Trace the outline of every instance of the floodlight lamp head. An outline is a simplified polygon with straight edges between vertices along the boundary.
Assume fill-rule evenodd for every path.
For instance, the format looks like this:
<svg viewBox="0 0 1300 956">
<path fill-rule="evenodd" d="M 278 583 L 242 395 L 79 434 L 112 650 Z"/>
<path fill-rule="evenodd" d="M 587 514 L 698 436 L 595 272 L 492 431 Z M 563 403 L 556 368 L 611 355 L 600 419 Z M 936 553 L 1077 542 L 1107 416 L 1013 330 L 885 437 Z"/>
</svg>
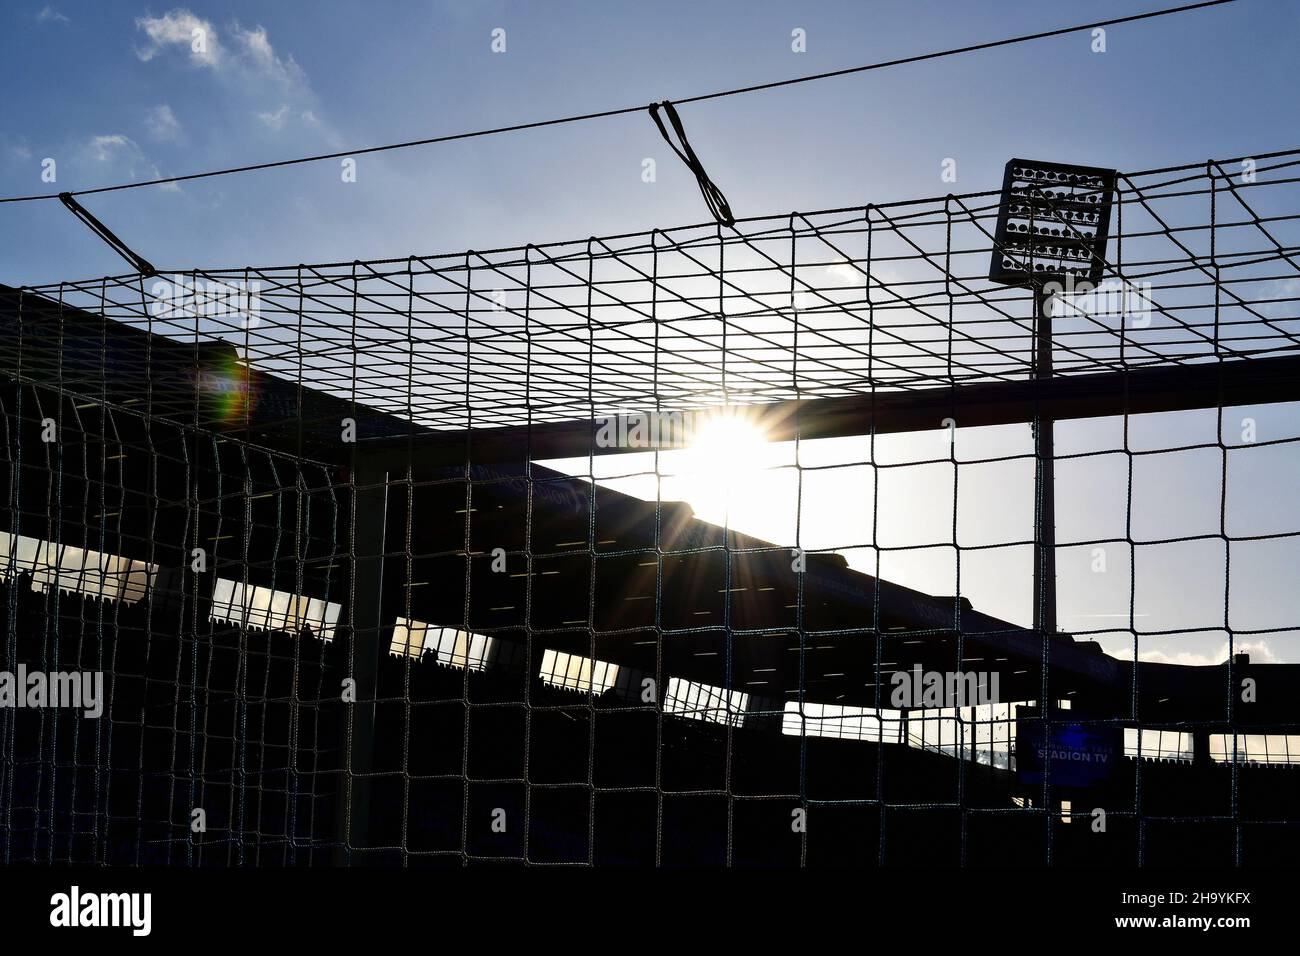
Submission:
<svg viewBox="0 0 1300 956">
<path fill-rule="evenodd" d="M 1006 165 L 991 260 L 989 279 L 1002 284 L 1041 289 L 1049 283 L 1060 283 L 1068 289 L 1096 286 L 1103 279 L 1112 200 L 1117 173 L 1113 170 L 1018 159 L 1011 159 Z"/>
</svg>

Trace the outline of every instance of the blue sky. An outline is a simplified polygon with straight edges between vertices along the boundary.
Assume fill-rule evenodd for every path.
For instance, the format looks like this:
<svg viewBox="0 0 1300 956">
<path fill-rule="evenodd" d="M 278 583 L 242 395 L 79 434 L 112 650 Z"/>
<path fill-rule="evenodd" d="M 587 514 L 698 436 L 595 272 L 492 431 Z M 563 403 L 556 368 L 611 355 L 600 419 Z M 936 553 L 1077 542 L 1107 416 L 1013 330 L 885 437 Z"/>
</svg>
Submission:
<svg viewBox="0 0 1300 956">
<path fill-rule="evenodd" d="M 6 98 L 0 121 L 0 193 L 51 192 L 40 180 L 42 158 L 58 160 L 58 188 L 70 189 L 388 142 L 633 104 L 846 66 L 1169 5 L 1119 0 L 1004 2 L 712 3 L 442 2 L 133 4 L 54 1 L 5 4 L 0 63 Z M 695 147 L 741 216 L 943 194 L 939 163 L 957 159 L 957 192 L 991 188 L 1011 155 L 1057 156 L 1129 170 L 1294 146 L 1300 110 L 1294 66 L 1300 34 L 1300 3 L 1244 0 L 1238 4 L 1110 29 L 1105 54 L 1092 53 L 1087 33 L 682 108 Z M 638 115 L 359 159 L 357 183 L 341 184 L 337 162 L 90 198 L 86 206 L 160 268 L 180 268 L 361 259 L 512 245 L 635 230 L 707 219 L 693 180 L 668 153 L 646 115 Z M 122 262 L 53 201 L 2 208 L 0 280 L 17 285 L 121 272 Z M 215 37 L 214 53 L 200 58 L 150 23 L 204 23 Z M 660 159 L 657 183 L 640 181 L 644 157 Z M 807 53 L 791 52 L 791 29 L 807 31 Z M 506 53 L 491 52 L 491 30 L 506 29 Z"/>
<path fill-rule="evenodd" d="M 83 188 L 620 107 L 827 70 L 1172 5 L 1131 0 L 789 2 L 381 2 L 136 4 L 57 1 L 6 4 L 0 36 L 0 78 L 7 93 L 0 119 L 0 194 L 14 195 Z M 1299 146 L 1300 2 L 1245 0 L 1233 5 L 1109 29 L 1103 54 L 1085 34 L 682 107 L 692 142 L 739 216 L 763 215 L 995 188 L 1010 156 L 1031 156 L 1132 170 Z M 356 183 L 343 183 L 337 161 L 85 198 L 86 206 L 162 271 L 409 256 L 637 231 L 707 219 L 695 182 L 668 151 L 646 114 L 358 158 Z M 16 285 L 121 273 L 125 264 L 56 202 L 0 205 L 0 281 Z M 1153 629 L 1221 615 L 1221 564 L 1191 550 L 1138 569 L 1158 597 L 1139 607 Z M 1217 501 L 1217 461 L 1174 464 L 1155 477 L 1142 512 L 1165 520 L 1156 537 Z M 1294 550 L 1235 560 L 1247 601 L 1269 606 L 1244 627 L 1277 617 L 1299 623 Z M 1091 461 L 1059 469 L 1077 504 L 1064 518 L 1085 530 L 1114 516 L 1114 473 Z M 1283 502 L 1300 469 L 1291 445 L 1267 468 L 1249 464 L 1232 515 L 1253 516 L 1259 501 Z M 1063 625 L 1128 609 L 1116 589 L 1127 567 L 1104 588 L 1062 569 Z M 1025 603 L 1008 581 L 1029 566 L 1014 563 L 962 571 L 976 605 L 1015 619 Z M 1202 636 L 1145 643 L 1166 659 L 1213 660 L 1226 637 Z M 1150 441 L 1178 441 L 1213 424 L 1212 414 L 1153 420 Z M 1300 430 L 1294 405 L 1251 410 L 1271 438 Z M 944 594 L 945 570 L 925 561 L 885 575 Z M 1059 428 L 1057 446 L 1114 439 L 1114 421 Z M 781 540 L 773 508 L 760 506 L 736 525 Z M 1300 638 L 1280 636 L 1265 641 L 1261 656 L 1300 661 Z M 938 492 L 921 480 L 896 505 L 917 514 Z M 843 514 L 805 516 L 804 534 L 842 526 Z M 987 447 L 1021 447 L 1024 430 L 986 436 Z M 45 158 L 57 161 L 57 188 L 40 180 Z M 657 181 L 642 182 L 642 160 L 658 160 Z M 956 160 L 956 185 L 939 179 L 946 158 Z M 806 53 L 791 51 L 791 30 L 806 31 Z M 193 27 L 205 29 L 206 51 L 191 51 Z M 490 49 L 496 28 L 506 30 L 506 52 Z M 847 461 L 864 459 L 862 448 L 839 447 Z"/>
</svg>

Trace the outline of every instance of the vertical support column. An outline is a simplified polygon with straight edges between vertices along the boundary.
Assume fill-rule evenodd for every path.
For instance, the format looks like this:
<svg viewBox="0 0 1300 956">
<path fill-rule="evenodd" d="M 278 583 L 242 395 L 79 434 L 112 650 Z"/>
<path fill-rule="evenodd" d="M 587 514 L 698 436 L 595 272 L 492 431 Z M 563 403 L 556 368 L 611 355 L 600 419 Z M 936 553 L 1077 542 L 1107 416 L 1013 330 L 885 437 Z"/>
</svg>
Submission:
<svg viewBox="0 0 1300 956">
<path fill-rule="evenodd" d="M 355 703 L 344 704 L 342 723 L 343 772 L 340 776 L 337 827 L 338 847 L 334 855 L 335 865 L 351 865 L 353 849 L 368 847 L 371 781 L 373 765 L 378 667 L 381 653 L 383 558 L 386 537 L 388 470 L 373 457 L 356 453 L 352 470 L 352 509 L 349 539 L 350 577 L 347 614 L 350 661 L 347 676 L 354 680 Z"/>
<path fill-rule="evenodd" d="M 1210 730 L 1196 725 L 1191 732 L 1193 747 L 1193 766 L 1202 769 L 1212 768 L 1213 763 L 1210 750 Z"/>
<path fill-rule="evenodd" d="M 1054 484 L 1054 423 L 1052 418 L 1036 410 L 1034 424 L 1036 471 L 1036 492 L 1038 504 L 1035 534 L 1033 624 L 1035 630 L 1049 636 L 1057 631 Z M 1049 309 L 1051 295 L 1036 287 L 1034 291 L 1034 320 L 1035 332 L 1034 377 L 1039 380 L 1050 379 L 1052 375 L 1052 339 Z"/>
</svg>

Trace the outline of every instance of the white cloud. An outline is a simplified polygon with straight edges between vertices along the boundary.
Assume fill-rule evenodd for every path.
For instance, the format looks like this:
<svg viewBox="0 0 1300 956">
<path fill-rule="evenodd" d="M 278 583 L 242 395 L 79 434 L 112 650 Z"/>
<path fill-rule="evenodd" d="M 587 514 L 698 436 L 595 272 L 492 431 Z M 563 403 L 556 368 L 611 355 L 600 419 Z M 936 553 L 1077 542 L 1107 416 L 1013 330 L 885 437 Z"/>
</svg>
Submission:
<svg viewBox="0 0 1300 956">
<path fill-rule="evenodd" d="M 40 10 L 36 16 L 37 22 L 52 22 L 69 23 L 71 19 L 47 5 Z"/>
<path fill-rule="evenodd" d="M 96 176 L 136 181 L 158 179 L 163 177 L 158 167 L 146 157 L 143 151 L 135 141 L 124 134 L 115 133 L 92 136 L 84 145 L 79 158 L 83 164 L 96 167 Z M 178 184 L 171 183 L 159 187 L 166 191 L 177 192 L 180 188 Z"/>
<path fill-rule="evenodd" d="M 1185 651 L 1170 653 L 1157 649 L 1141 651 L 1139 657 L 1140 661 L 1193 666 L 1213 666 L 1225 663 L 1229 655 L 1229 647 L 1226 641 L 1215 655 Z M 1273 649 L 1265 640 L 1254 642 L 1235 642 L 1231 651 L 1236 654 L 1249 654 L 1252 664 L 1282 662 Z M 1130 647 L 1115 651 L 1112 656 L 1127 660 L 1132 660 L 1132 649 Z"/>
<path fill-rule="evenodd" d="M 167 104 L 159 104 L 149 110 L 146 119 L 146 127 L 151 137 L 156 140 L 164 142 L 179 142 L 182 138 L 182 128 L 171 107 Z"/>
<path fill-rule="evenodd" d="M 256 101 L 263 108 L 253 110 L 252 115 L 268 129 L 280 131 L 297 118 L 303 126 L 329 132 L 315 111 L 318 107 L 305 73 L 291 55 L 281 55 L 274 47 L 265 27 L 257 25 L 247 29 L 235 20 L 224 26 L 220 35 L 215 25 L 184 8 L 175 8 L 159 17 L 140 17 L 135 22 L 147 39 L 147 44 L 135 52 L 146 63 L 168 49 L 187 51 L 191 66 L 206 68 L 227 82 L 228 92 Z M 150 131 L 156 140 L 175 139 L 180 129 L 172 130 L 164 117 L 151 118 Z M 274 109 L 264 108 L 267 102 L 284 104 Z"/>
<path fill-rule="evenodd" d="M 264 66 L 268 66 L 275 62 L 276 58 L 264 28 L 259 25 L 253 29 L 237 34 L 244 46 L 256 60 Z"/>
<path fill-rule="evenodd" d="M 1281 660 L 1267 641 L 1262 640 L 1255 642 L 1236 642 L 1233 646 L 1233 652 L 1237 654 L 1248 653 L 1252 663 L 1281 663 Z M 1228 649 L 1226 642 L 1221 652 L 1221 661 L 1227 661 Z"/>
<path fill-rule="evenodd" d="M 276 63 L 276 57 L 267 35 L 265 28 L 259 25 L 250 30 L 242 30 L 237 23 L 232 28 L 237 39 L 255 62 L 266 69 Z"/>
<path fill-rule="evenodd" d="M 150 61 L 168 46 L 180 46 L 188 50 L 190 60 L 194 65 L 215 69 L 220 68 L 226 59 L 216 30 L 210 22 L 199 17 L 187 10 L 178 8 L 168 12 L 161 17 L 137 17 L 136 26 L 148 36 L 149 45 L 135 52 L 142 61 Z"/>
<path fill-rule="evenodd" d="M 307 78 L 292 56 L 282 57 L 275 51 L 265 28 L 259 25 L 247 30 L 235 21 L 226 27 L 230 45 L 226 46 L 214 25 L 187 9 L 176 8 L 159 17 L 140 17 L 135 24 L 147 36 L 148 44 L 136 51 L 139 58 L 146 63 L 171 46 L 188 51 L 190 61 L 193 65 L 223 72 L 232 72 L 251 78 L 273 79 L 288 88 L 305 88 Z"/>
<path fill-rule="evenodd" d="M 259 73 L 271 76 L 290 84 L 302 83 L 305 78 L 302 70 L 290 55 L 287 59 L 281 59 L 275 52 L 269 40 L 265 28 L 259 25 L 249 30 L 244 30 L 236 23 L 230 28 L 235 41 L 248 64 Z"/>
<path fill-rule="evenodd" d="M 283 128 L 289 109 L 288 105 L 284 104 L 277 110 L 273 112 L 268 111 L 258 112 L 255 114 L 258 120 L 269 128 L 277 131 Z"/>
<path fill-rule="evenodd" d="M 121 134 L 95 135 L 90 141 L 89 145 L 91 154 L 97 162 L 108 162 L 125 153 L 134 150 L 138 152 L 138 147 L 130 138 Z"/>
<path fill-rule="evenodd" d="M 841 285 L 848 283 L 862 284 L 865 278 L 862 269 L 847 262 L 836 263 L 826 267 L 826 272 L 829 279 Z"/>
<path fill-rule="evenodd" d="M 1259 286 L 1256 299 L 1279 299 L 1284 301 L 1272 302 L 1262 302 L 1256 309 L 1269 318 L 1277 320 L 1287 320 L 1296 316 L 1297 304 L 1296 299 L 1300 297 L 1300 279 L 1292 278 L 1283 278 L 1263 282 Z"/>
</svg>

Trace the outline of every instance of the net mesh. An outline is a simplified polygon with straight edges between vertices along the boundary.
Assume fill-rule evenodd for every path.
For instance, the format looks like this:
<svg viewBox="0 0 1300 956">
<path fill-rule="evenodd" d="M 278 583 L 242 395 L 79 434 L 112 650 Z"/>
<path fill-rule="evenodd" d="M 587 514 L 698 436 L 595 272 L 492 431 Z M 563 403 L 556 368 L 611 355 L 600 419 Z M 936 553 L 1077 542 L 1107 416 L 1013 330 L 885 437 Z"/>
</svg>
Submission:
<svg viewBox="0 0 1300 956">
<path fill-rule="evenodd" d="M 1300 535 L 1283 489 L 1294 486 L 1300 315 L 1300 152 L 1118 176 L 1102 285 L 1053 300 L 1050 381 L 1038 378 L 1036 295 L 986 278 L 1000 198 L 993 191 L 450 256 L 129 276 L 4 291 L 4 672 L 103 674 L 102 716 L 37 703 L 0 708 L 0 851 L 7 862 L 163 862 L 199 865 L 523 861 L 528 863 L 1267 860 L 1295 842 L 1295 783 L 1277 773 L 1300 743 L 1285 697 L 1295 678 L 1279 663 L 1300 625 L 1283 577 Z M 1115 764 L 1097 779 L 1027 770 L 1025 741 L 1061 747 L 1059 733 L 1086 735 Z M 1116 587 L 1089 600 L 1034 581 L 1045 550 L 1059 569 L 1077 555 Z M 977 703 L 954 693 L 900 703 L 892 692 L 913 669 L 974 680 Z M 1208 494 L 1170 476 L 1210 482 L 1210 516 L 1197 527 L 1153 527 L 1162 487 L 1181 515 Z M 1177 641 L 1221 636 L 1227 651 L 1203 668 L 1177 667 Z M 1177 580 L 1204 566 L 1210 597 L 1177 614 Z M 1086 492 L 1107 461 L 1121 477 L 1103 503 Z M 1048 471 L 1032 437 L 1055 419 L 1057 446 Z M 765 453 L 729 443 L 737 425 L 771 441 Z M 1064 422 L 1109 422 L 1102 437 Z"/>
</svg>

